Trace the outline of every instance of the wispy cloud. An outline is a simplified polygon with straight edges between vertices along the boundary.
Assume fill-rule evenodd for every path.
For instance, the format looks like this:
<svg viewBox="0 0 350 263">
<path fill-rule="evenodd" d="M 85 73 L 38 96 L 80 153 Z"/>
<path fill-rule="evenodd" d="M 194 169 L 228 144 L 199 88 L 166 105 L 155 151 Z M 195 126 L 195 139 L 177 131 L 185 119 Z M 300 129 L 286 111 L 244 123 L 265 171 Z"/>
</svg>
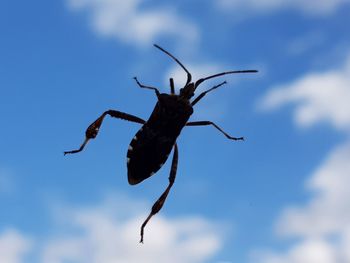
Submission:
<svg viewBox="0 0 350 263">
<path fill-rule="evenodd" d="M 251 256 L 251 262 L 254 263 L 318 263 L 345 263 L 349 261 L 341 261 L 337 260 L 337 257 L 332 246 L 330 246 L 328 242 L 322 239 L 311 239 L 309 240 L 304 240 L 299 243 L 287 252 L 284 255 L 283 253 L 279 254 L 269 251 L 262 251 L 254 252 Z"/>
<path fill-rule="evenodd" d="M 298 206 L 291 206 L 285 209 L 278 221 L 277 230 L 280 236 L 287 237 L 298 237 L 299 242 L 296 243 L 283 252 L 278 252 L 269 250 L 265 250 L 253 253 L 253 262 L 264 263 L 302 263 L 306 262 L 315 263 L 332 263 L 337 262 L 341 263 L 350 262 L 350 195 L 348 188 L 350 181 L 350 142 L 338 147 L 327 157 L 325 162 L 317 169 L 308 182 L 307 186 L 314 194 L 306 205 Z"/>
<path fill-rule="evenodd" d="M 25 256 L 30 250 L 32 246 L 32 241 L 27 237 L 15 230 L 9 228 L 0 233 L 0 262 L 7 263 L 17 263 L 24 262 L 23 260 Z"/>
<path fill-rule="evenodd" d="M 99 34 L 103 36 L 116 38 L 120 41 L 142 46 L 147 46 L 154 42 L 159 36 L 168 36 L 176 38 L 180 41 L 184 41 L 189 44 L 195 42 L 199 37 L 199 30 L 194 24 L 184 17 L 178 14 L 174 8 L 166 7 L 158 8 L 144 7 L 146 0 L 130 0 L 126 1 L 120 0 L 68 0 L 69 7 L 74 11 L 87 11 L 93 29 Z"/>
<path fill-rule="evenodd" d="M 112 198 L 94 207 L 82 208 L 73 208 L 67 207 L 63 209 L 66 216 L 61 222 L 62 232 L 68 235 L 57 237 L 52 237 L 47 241 L 42 253 L 42 262 L 61 262 L 65 260 L 69 261 L 89 263 L 108 262 L 202 262 L 210 258 L 220 249 L 222 240 L 219 226 L 200 217 L 190 217 L 174 219 L 169 219 L 159 215 L 154 217 L 145 230 L 145 244 L 138 244 L 140 225 L 147 216 L 136 211 L 118 210 L 118 203 L 123 203 L 123 209 L 138 207 L 142 204 L 125 198 Z"/>
<path fill-rule="evenodd" d="M 264 110 L 273 110 L 289 103 L 295 104 L 294 115 L 294 119 L 299 126 L 307 127 L 320 122 L 326 122 L 330 124 L 335 128 L 339 130 L 350 130 L 350 55 L 349 55 L 344 66 L 340 69 L 319 73 L 311 73 L 304 76 L 291 83 L 280 85 L 272 88 L 263 99 L 260 104 L 260 108 Z"/>
<path fill-rule="evenodd" d="M 194 216 L 172 219 L 157 215 L 150 221 L 145 230 L 144 244 L 139 244 L 140 232 L 140 227 L 147 215 L 140 212 L 151 206 L 143 202 L 132 200 L 124 196 L 112 196 L 105 198 L 102 202 L 95 205 L 84 206 L 62 205 L 54 205 L 52 226 L 55 230 L 53 234 L 42 238 L 33 245 L 29 238 L 14 230 L 6 230 L 0 237 L 0 262 L 13 263 L 27 262 L 24 254 L 30 251 L 30 256 L 36 258 L 38 262 L 49 263 L 73 262 L 78 263 L 98 263 L 103 262 L 107 263 L 132 262 L 186 262 L 190 263 L 207 261 L 222 248 L 224 233 L 223 226 L 202 217 Z"/>
<path fill-rule="evenodd" d="M 315 193 L 314 197 L 305 207 L 293 207 L 286 209 L 281 218 L 278 225 L 278 232 L 284 236 L 301 236 L 314 237 L 341 232 L 346 228 L 350 228 L 350 193 L 347 186 L 350 185 L 350 141 L 332 151 L 324 162 L 315 172 L 307 184 L 308 189 Z"/>
<path fill-rule="evenodd" d="M 313 194 L 310 200 L 304 205 L 287 206 L 283 211 L 277 223 L 277 233 L 282 237 L 297 237 L 298 241 L 282 252 L 278 252 L 267 249 L 253 252 L 253 262 L 264 263 L 294 263 L 313 262 L 317 263 L 350 262 L 350 195 L 348 189 L 350 182 L 350 140 L 347 140 L 332 151 L 318 167 L 307 182 L 307 187 Z M 277 109 L 282 106 L 291 103 L 295 105 L 294 115 L 296 123 L 300 126 L 307 127 L 323 122 L 330 124 L 334 129 L 349 134 L 350 130 L 350 79 L 349 75 L 350 69 L 350 56 L 348 56 L 342 68 L 321 73 L 314 73 L 308 74 L 289 84 L 278 86 L 269 91 L 260 104 L 261 108 L 267 110 Z"/>
<path fill-rule="evenodd" d="M 216 2 L 219 7 L 223 10 L 230 10 L 230 12 L 234 11 L 248 13 L 266 13 L 275 12 L 279 10 L 284 10 L 289 9 L 299 11 L 309 15 L 322 16 L 330 15 L 334 13 L 339 9 L 342 5 L 350 2 L 349 0 L 312 0 L 308 1 L 296 0 L 220 0 Z"/>
</svg>

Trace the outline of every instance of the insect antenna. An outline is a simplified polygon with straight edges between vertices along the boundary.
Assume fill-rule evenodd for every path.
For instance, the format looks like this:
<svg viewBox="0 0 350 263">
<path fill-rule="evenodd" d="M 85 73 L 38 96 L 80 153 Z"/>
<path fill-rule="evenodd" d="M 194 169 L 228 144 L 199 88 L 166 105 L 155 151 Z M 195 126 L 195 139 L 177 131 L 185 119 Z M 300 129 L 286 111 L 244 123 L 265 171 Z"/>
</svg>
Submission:
<svg viewBox="0 0 350 263">
<path fill-rule="evenodd" d="M 225 75 L 229 74 L 242 73 L 256 73 L 259 71 L 255 70 L 239 70 L 235 71 L 229 71 L 216 74 L 203 78 L 200 79 L 195 82 L 195 89 L 203 82 L 209 79 L 214 78 Z"/>
<path fill-rule="evenodd" d="M 164 49 L 158 45 L 156 44 L 154 44 L 155 47 L 159 49 L 166 54 L 176 61 L 184 70 L 187 74 L 187 79 L 186 84 L 185 86 L 191 82 L 192 78 L 191 74 L 190 73 L 180 61 L 174 56 L 169 52 Z"/>
</svg>

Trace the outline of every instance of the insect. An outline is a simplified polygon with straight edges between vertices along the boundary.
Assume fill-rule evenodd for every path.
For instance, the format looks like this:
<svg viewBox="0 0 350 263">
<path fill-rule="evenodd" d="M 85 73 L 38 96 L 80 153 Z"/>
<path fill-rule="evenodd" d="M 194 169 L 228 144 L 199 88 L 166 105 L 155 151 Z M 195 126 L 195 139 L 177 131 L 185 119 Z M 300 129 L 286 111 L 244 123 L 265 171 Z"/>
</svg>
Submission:
<svg viewBox="0 0 350 263">
<path fill-rule="evenodd" d="M 146 121 L 136 116 L 115 110 L 107 110 L 96 120 L 88 127 L 85 133 L 85 139 L 79 149 L 64 152 L 64 154 L 73 154 L 82 151 L 90 139 L 96 138 L 104 119 L 107 115 L 116 118 L 141 124 L 143 125 L 130 142 L 127 153 L 127 159 L 128 181 L 130 185 L 135 185 L 150 177 L 158 171 L 166 161 L 172 149 L 174 148 L 168 186 L 159 198 L 153 205 L 150 213 L 142 225 L 140 233 L 141 237 L 140 242 L 143 243 L 144 229 L 150 219 L 161 210 L 168 195 L 174 183 L 177 171 L 178 159 L 178 148 L 176 140 L 184 126 L 202 126 L 211 125 L 232 141 L 243 140 L 243 137 L 233 137 L 228 134 L 217 125 L 210 121 L 198 121 L 190 122 L 188 121 L 193 112 L 193 107 L 208 93 L 227 83 L 224 81 L 201 93 L 191 101 L 199 85 L 205 81 L 214 78 L 229 74 L 242 73 L 256 73 L 258 70 L 240 70 L 223 72 L 202 78 L 194 82 L 190 73 L 180 61 L 170 53 L 158 45 L 154 44 L 154 46 L 173 59 L 187 74 L 187 80 L 185 86 L 181 88 L 179 94 L 175 93 L 174 79 L 170 77 L 170 94 L 164 93 L 160 93 L 158 89 L 154 87 L 141 84 L 135 76 L 134 79 L 139 87 L 142 88 L 153 90 L 157 97 L 157 102 L 148 120 Z"/>
</svg>

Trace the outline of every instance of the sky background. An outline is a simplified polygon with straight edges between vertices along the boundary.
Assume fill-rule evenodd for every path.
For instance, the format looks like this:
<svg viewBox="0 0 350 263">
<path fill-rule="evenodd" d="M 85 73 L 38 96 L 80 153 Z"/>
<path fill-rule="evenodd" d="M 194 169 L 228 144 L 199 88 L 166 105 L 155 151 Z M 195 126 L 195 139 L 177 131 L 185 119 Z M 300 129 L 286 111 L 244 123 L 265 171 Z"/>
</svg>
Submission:
<svg viewBox="0 0 350 263">
<path fill-rule="evenodd" d="M 216 262 L 222 263 L 350 263 L 350 138 L 350 33 L 350 0 L 291 1 L 287 0 L 229 0 L 205 1 L 85 0 L 29 1 L 1 0 L 0 5 L 0 147 L 0 263 Z M 245 136 L 245 142 L 230 141 L 212 127 L 186 127 L 179 138 L 179 163 L 176 181 L 163 209 L 150 221 L 145 230 L 145 244 L 139 244 L 139 230 L 153 203 L 167 187 L 170 159 L 158 173 L 139 185 L 131 186 L 127 183 L 126 154 L 128 145 L 140 125 L 107 117 L 96 140 L 90 142 L 83 153 L 63 157 L 63 151 L 75 149 L 82 143 L 86 127 L 107 109 L 116 109 L 147 119 L 156 101 L 155 93 L 137 87 L 132 77 L 136 76 L 145 84 L 159 87 L 162 92 L 169 92 L 169 76 L 174 77 L 177 90 L 183 86 L 186 75 L 171 59 L 152 46 L 157 43 L 175 55 L 198 78 L 225 70 L 258 69 L 258 74 L 230 75 L 203 83 L 199 92 L 226 80 L 228 84 L 209 94 L 196 105 L 192 120 L 211 120 L 233 136 Z"/>
</svg>

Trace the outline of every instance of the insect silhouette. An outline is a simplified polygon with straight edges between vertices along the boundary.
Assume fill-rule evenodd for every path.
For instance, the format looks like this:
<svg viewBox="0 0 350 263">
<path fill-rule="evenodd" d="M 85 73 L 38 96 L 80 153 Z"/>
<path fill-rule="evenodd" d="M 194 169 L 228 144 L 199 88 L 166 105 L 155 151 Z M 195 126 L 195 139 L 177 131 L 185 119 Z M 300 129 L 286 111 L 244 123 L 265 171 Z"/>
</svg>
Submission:
<svg viewBox="0 0 350 263">
<path fill-rule="evenodd" d="M 200 84 L 207 80 L 229 74 L 242 73 L 256 73 L 258 70 L 240 70 L 223 72 L 199 79 L 193 83 L 191 74 L 181 62 L 170 53 L 158 45 L 154 44 L 154 46 L 172 58 L 187 74 L 187 80 L 185 86 L 181 88 L 179 94 L 175 94 L 174 80 L 170 77 L 170 94 L 164 93 L 160 93 L 158 89 L 154 87 L 141 84 L 135 76 L 134 78 L 138 86 L 142 88 L 153 90 L 157 97 L 157 102 L 148 120 L 146 121 L 136 116 L 115 110 L 107 110 L 96 120 L 88 127 L 85 133 L 85 139 L 79 149 L 64 152 L 64 154 L 73 154 L 82 151 L 89 140 L 94 139 L 97 135 L 104 119 L 107 115 L 116 118 L 141 124 L 143 125 L 130 142 L 127 153 L 127 159 L 128 181 L 130 185 L 135 185 L 150 177 L 158 171 L 166 161 L 173 147 L 174 148 L 168 186 L 152 207 L 151 212 L 141 226 L 141 237 L 140 242 L 143 243 L 144 229 L 150 219 L 161 210 L 168 195 L 174 183 L 177 171 L 178 159 L 178 148 L 176 140 L 184 126 L 202 126 L 211 125 L 232 141 L 243 140 L 243 137 L 233 137 L 228 134 L 217 125 L 210 121 L 201 121 L 187 122 L 193 113 L 193 106 L 199 102 L 206 94 L 227 83 L 225 81 L 199 94 L 195 99 L 191 100 L 196 90 Z"/>
</svg>

